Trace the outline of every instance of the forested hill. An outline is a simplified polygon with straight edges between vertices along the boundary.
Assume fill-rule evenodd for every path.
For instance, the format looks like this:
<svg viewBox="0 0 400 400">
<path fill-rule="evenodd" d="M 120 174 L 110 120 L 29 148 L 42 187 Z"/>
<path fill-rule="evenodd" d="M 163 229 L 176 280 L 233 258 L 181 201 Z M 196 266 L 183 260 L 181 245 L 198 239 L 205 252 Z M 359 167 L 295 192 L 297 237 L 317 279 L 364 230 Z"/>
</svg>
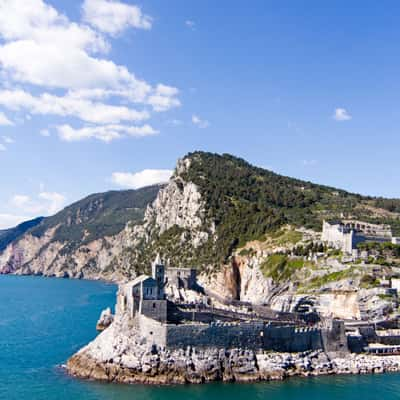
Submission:
<svg viewBox="0 0 400 400">
<path fill-rule="evenodd" d="M 105 236 L 111 236 L 121 231 L 125 226 L 127 222 L 142 222 L 146 206 L 155 199 L 160 189 L 161 185 L 155 185 L 135 190 L 113 191 L 91 195 L 67 207 L 55 215 L 44 219 L 41 224 L 35 227 L 31 231 L 32 235 L 40 237 L 47 229 L 58 226 L 53 240 L 75 242 L 80 244 L 89 242 Z"/>
<path fill-rule="evenodd" d="M 338 189 L 283 176 L 251 165 L 242 159 L 226 154 L 221 155 L 202 152 L 193 152 L 184 157 L 190 159 L 190 167 L 180 174 L 183 181 L 190 181 L 198 185 L 206 204 L 208 218 L 215 221 L 217 232 L 216 255 L 224 257 L 228 256 L 232 249 L 243 244 L 247 241 L 260 238 L 267 232 L 273 230 L 286 223 L 320 230 L 323 219 L 351 217 L 379 223 L 390 223 L 396 233 L 400 233 L 399 214 L 394 211 L 400 211 L 400 199 L 385 199 L 363 196 Z"/>
<path fill-rule="evenodd" d="M 8 245 L 10 243 L 15 240 L 21 236 L 30 229 L 38 225 L 43 219 L 43 217 L 39 217 L 32 220 L 23 222 L 15 227 L 10 229 L 0 230 L 0 252 L 4 250 Z"/>
<path fill-rule="evenodd" d="M 53 216 L 38 219 L 24 223 L 15 228 L 5 231 L 0 231 L 0 251 L 4 249 L 10 242 L 16 240 L 24 234 L 29 233 L 36 237 L 40 237 L 51 228 L 56 228 L 52 241 L 68 242 L 71 249 L 105 236 L 110 236 L 118 233 L 124 228 L 127 222 L 137 223 L 142 221 L 145 209 L 156 197 L 160 189 L 160 184 L 135 190 L 110 191 L 103 193 L 93 194 L 72 204 Z"/>
</svg>

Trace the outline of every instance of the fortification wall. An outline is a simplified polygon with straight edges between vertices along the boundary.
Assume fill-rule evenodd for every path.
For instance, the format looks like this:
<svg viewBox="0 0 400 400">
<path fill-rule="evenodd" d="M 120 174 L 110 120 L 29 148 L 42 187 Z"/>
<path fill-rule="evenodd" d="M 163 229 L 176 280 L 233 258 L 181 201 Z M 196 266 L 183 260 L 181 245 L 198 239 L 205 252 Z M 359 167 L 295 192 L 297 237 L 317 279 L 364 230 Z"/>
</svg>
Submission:
<svg viewBox="0 0 400 400">
<path fill-rule="evenodd" d="M 321 332 L 319 329 L 307 328 L 283 327 L 266 327 L 264 333 L 263 350 L 271 350 L 283 352 L 300 352 L 308 350 L 314 350 L 323 348 L 321 337 Z"/>
<path fill-rule="evenodd" d="M 300 352 L 308 350 L 314 350 L 323 348 L 321 337 L 321 331 L 317 329 L 307 328 L 297 328 L 289 326 L 285 326 L 281 327 L 265 325 L 261 322 L 245 322 L 234 324 L 213 324 L 209 325 L 201 324 L 168 325 L 166 341 L 168 348 L 180 348 L 190 346 L 205 348 L 213 347 L 222 348 L 246 348 L 254 350 L 271 350 L 285 352 Z"/>
<path fill-rule="evenodd" d="M 167 336 L 167 325 L 154 320 L 143 315 L 137 315 L 135 318 L 139 327 L 141 336 L 149 345 L 149 346 L 154 345 L 164 348 L 167 344 L 166 340 Z"/>
<path fill-rule="evenodd" d="M 330 352 L 348 352 L 349 348 L 348 345 L 348 341 L 347 337 L 345 333 L 345 329 L 344 322 L 337 320 L 333 320 L 330 325 L 330 326 L 321 330 L 321 338 L 323 347 L 325 351 Z"/>
<path fill-rule="evenodd" d="M 221 348 L 238 348 L 261 349 L 263 345 L 263 339 L 262 335 L 263 329 L 263 322 L 259 323 L 223 324 L 195 324 L 169 325 L 167 329 L 167 346 L 171 348 L 183 348 L 189 346 L 204 348 L 214 347 Z"/>
</svg>

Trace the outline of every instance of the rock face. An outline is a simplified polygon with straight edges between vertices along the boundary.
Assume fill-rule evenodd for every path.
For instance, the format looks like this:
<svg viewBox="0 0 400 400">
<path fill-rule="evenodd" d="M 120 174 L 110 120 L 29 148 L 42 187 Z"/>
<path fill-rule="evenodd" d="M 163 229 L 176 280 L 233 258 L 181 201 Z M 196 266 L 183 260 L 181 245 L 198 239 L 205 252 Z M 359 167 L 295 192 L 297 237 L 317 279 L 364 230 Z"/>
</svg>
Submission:
<svg viewBox="0 0 400 400">
<path fill-rule="evenodd" d="M 16 240 L 9 244 L 0 254 L 0 273 L 27 274 L 75 278 L 104 279 L 114 281 L 121 281 L 132 278 L 147 268 L 157 252 L 162 251 L 165 243 L 159 241 L 160 237 L 172 230 L 176 235 L 172 237 L 170 253 L 176 255 L 185 248 L 187 255 L 185 259 L 181 253 L 174 261 L 184 263 L 189 261 L 192 253 L 208 240 L 214 229 L 213 223 L 205 224 L 205 204 L 196 185 L 182 180 L 178 174 L 190 166 L 190 159 L 185 159 L 178 162 L 176 174 L 164 188 L 158 188 L 158 194 L 153 201 L 146 206 L 141 219 L 130 222 L 116 234 L 100 236 L 91 242 L 89 232 L 84 231 L 78 240 L 60 238 L 60 228 L 72 232 L 76 229 L 82 230 L 82 224 L 88 223 L 83 214 L 91 214 L 93 208 L 105 209 L 103 202 L 97 200 L 94 205 L 87 205 L 85 210 L 77 206 L 72 211 L 64 210 L 65 217 L 53 217 L 59 224 L 49 227 L 39 234 L 34 234 L 29 230 Z M 95 222 L 103 229 L 102 220 L 109 216 L 110 211 L 105 210 Z M 138 201 L 141 205 L 145 202 L 141 197 Z M 151 198 L 153 191 L 146 197 Z M 126 204 L 125 208 L 132 213 Z"/>
<path fill-rule="evenodd" d="M 96 328 L 97 331 L 102 331 L 108 327 L 110 326 L 114 319 L 114 317 L 112 313 L 110 308 L 105 308 L 101 313 L 99 320 L 97 321 Z"/>
<path fill-rule="evenodd" d="M 29 234 L 25 234 L 20 240 L 15 243 L 10 244 L 0 256 L 0 273 L 12 273 L 20 275 L 40 275 L 72 278 L 105 279 L 112 281 L 117 281 L 124 278 L 123 274 L 114 268 L 110 268 L 110 264 L 116 256 L 121 253 L 124 241 L 124 233 L 111 237 L 106 237 L 96 240 L 85 245 L 80 246 L 72 251 L 68 251 L 68 243 L 53 241 L 54 234 L 56 227 L 45 232 L 43 236 L 39 238 Z"/>
</svg>

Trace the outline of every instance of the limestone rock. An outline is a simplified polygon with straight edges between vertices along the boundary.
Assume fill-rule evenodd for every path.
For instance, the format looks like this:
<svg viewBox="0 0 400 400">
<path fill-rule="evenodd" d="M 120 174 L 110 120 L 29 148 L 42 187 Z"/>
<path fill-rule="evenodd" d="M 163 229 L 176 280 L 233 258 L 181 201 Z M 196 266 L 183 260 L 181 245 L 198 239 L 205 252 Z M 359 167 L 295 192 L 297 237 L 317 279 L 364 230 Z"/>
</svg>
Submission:
<svg viewBox="0 0 400 400">
<path fill-rule="evenodd" d="M 105 308 L 101 313 L 99 320 L 97 321 L 96 328 L 97 331 L 102 331 L 108 327 L 110 326 L 114 319 L 114 317 L 111 311 L 111 308 Z"/>
</svg>

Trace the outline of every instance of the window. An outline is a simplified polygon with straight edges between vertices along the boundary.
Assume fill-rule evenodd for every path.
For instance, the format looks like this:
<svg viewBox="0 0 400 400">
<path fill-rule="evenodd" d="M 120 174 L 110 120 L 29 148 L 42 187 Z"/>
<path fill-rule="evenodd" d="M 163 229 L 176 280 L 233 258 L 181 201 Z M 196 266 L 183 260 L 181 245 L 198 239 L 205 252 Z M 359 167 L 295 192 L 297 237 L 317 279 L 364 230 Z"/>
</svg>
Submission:
<svg viewBox="0 0 400 400">
<path fill-rule="evenodd" d="M 156 308 L 156 303 L 153 303 L 153 308 Z"/>
</svg>

